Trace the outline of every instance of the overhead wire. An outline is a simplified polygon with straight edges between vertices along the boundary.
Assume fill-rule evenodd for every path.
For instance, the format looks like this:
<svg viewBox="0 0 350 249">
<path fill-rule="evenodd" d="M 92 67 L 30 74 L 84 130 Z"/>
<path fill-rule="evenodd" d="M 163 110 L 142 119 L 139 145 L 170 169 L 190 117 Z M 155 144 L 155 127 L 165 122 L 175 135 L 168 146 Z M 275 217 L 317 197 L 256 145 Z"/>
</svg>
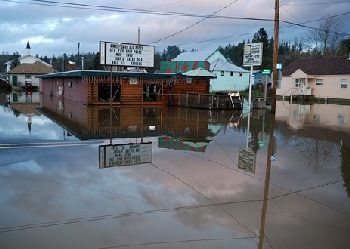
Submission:
<svg viewBox="0 0 350 249">
<path fill-rule="evenodd" d="M 279 6 L 305 6 L 322 5 L 327 5 L 343 3 L 348 3 L 350 2 L 349 0 L 347 0 L 342 1 L 326 2 L 318 2 L 302 3 L 292 3 L 282 4 Z"/>
<path fill-rule="evenodd" d="M 166 16 L 179 16 L 188 17 L 203 18 L 203 19 L 183 29 L 165 37 L 157 40 L 156 42 L 151 42 L 150 44 L 158 43 L 163 40 L 174 36 L 192 27 L 209 18 L 222 19 L 242 20 L 257 21 L 263 21 L 272 22 L 275 20 L 265 18 L 245 17 L 227 16 L 215 15 L 223 9 L 228 7 L 237 1 L 230 2 L 230 4 L 213 13 L 210 15 L 203 15 L 192 13 L 181 12 L 165 11 L 156 11 L 147 9 L 129 8 L 116 7 L 104 5 L 96 5 L 77 3 L 42 0 L 32 0 L 24 2 L 13 0 L 0 0 L 4 2 L 10 2 L 23 4 L 27 4 L 44 5 L 50 7 L 58 6 L 63 7 L 78 9 L 92 9 L 104 11 L 108 11 L 126 13 L 133 13 L 148 14 Z M 281 28 L 286 28 L 294 26 L 316 30 L 322 30 L 315 27 L 304 25 L 311 22 L 318 21 L 329 18 L 346 15 L 350 13 L 350 11 L 344 13 L 309 21 L 302 22 L 300 23 L 296 23 L 284 20 L 280 20 L 281 24 L 282 22 L 289 25 Z M 208 39 L 200 41 L 197 41 L 181 44 L 201 43 L 238 37 L 247 35 L 252 34 L 252 32 L 249 32 L 238 35 L 226 36 L 224 37 Z M 345 32 L 339 33 L 333 32 L 341 36 L 349 36 L 350 34 Z M 346 1 L 339 1 L 336 3 L 343 2 L 348 2 Z"/>
<path fill-rule="evenodd" d="M 173 37 L 189 29 L 190 29 L 195 26 L 203 22 L 207 19 L 217 14 L 226 9 L 232 5 L 238 2 L 238 0 L 235 0 L 228 3 L 228 4 L 216 11 L 215 11 L 202 19 L 196 22 L 191 24 L 180 30 L 162 38 L 161 38 L 154 42 L 149 43 L 151 44 L 154 44 L 166 39 Z"/>
</svg>

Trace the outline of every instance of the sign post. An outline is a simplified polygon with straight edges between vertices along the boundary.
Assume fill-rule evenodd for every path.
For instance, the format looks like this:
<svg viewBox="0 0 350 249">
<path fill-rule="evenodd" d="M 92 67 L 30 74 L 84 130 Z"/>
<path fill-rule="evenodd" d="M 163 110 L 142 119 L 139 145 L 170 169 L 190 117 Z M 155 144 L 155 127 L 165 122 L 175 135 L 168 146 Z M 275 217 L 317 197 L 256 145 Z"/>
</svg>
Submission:
<svg viewBox="0 0 350 249">
<path fill-rule="evenodd" d="M 262 63 L 262 55 L 263 43 L 252 43 L 248 44 L 245 44 L 244 48 L 243 59 L 243 66 L 247 66 L 246 67 L 250 66 L 250 71 L 249 90 L 249 108 L 251 108 L 251 93 L 253 74 L 253 67 L 256 66 L 260 66 Z"/>
</svg>

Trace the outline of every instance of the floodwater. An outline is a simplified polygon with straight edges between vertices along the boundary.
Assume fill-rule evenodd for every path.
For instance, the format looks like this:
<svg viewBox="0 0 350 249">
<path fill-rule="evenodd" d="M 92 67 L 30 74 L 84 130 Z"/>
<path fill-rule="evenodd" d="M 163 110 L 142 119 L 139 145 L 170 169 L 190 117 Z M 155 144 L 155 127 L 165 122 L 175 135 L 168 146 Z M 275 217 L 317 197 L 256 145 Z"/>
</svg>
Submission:
<svg viewBox="0 0 350 249">
<path fill-rule="evenodd" d="M 36 93 L 0 95 L 0 248 L 85 248 L 227 248 L 248 249 L 253 248 L 314 249 L 327 248 L 348 249 L 350 242 L 350 106 L 326 104 L 302 105 L 278 102 L 275 118 L 268 111 L 260 110 L 249 113 L 237 111 L 213 111 L 178 108 L 124 108 L 90 107 L 63 100 L 53 101 Z M 114 147 L 110 155 L 101 149 L 109 146 L 111 136 Z"/>
</svg>

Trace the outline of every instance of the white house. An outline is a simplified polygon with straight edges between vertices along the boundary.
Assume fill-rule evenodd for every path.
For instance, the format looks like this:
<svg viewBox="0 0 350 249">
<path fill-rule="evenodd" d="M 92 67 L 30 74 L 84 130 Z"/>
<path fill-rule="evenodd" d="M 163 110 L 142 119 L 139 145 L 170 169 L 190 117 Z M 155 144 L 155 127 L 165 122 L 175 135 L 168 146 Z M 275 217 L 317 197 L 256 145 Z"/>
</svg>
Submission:
<svg viewBox="0 0 350 249">
<path fill-rule="evenodd" d="M 13 89 L 20 89 L 26 86 L 34 87 L 35 88 L 39 88 L 39 79 L 35 77 L 38 75 L 55 72 L 51 65 L 31 55 L 31 48 L 29 42 L 27 42 L 25 54 L 18 58 L 20 64 L 11 70 L 10 67 L 11 61 L 5 63 L 6 67 L 6 72 L 9 76 L 9 82 Z"/>
<path fill-rule="evenodd" d="M 226 92 L 235 90 L 239 91 L 247 89 L 249 86 L 249 76 L 250 72 L 242 68 L 235 65 L 228 59 L 224 57 L 222 53 L 218 50 L 213 52 L 208 50 L 203 50 L 205 51 L 186 52 L 181 53 L 175 58 L 171 61 L 205 61 L 209 62 L 210 66 L 210 71 L 218 77 L 215 79 L 210 79 L 210 91 L 215 92 Z"/>
</svg>

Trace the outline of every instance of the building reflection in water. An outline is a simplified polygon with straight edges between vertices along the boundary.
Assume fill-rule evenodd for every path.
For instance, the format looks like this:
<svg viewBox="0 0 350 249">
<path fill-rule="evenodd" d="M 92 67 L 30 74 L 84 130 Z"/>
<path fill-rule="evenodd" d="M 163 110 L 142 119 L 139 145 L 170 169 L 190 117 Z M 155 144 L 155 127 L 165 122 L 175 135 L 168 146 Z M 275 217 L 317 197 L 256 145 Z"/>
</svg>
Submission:
<svg viewBox="0 0 350 249">
<path fill-rule="evenodd" d="M 179 149 L 182 145 L 186 150 L 188 146 L 196 146 L 197 150 L 202 152 L 204 146 L 210 142 L 210 138 L 216 134 L 221 129 L 225 129 L 230 120 L 233 122 L 240 123 L 241 111 L 218 111 L 212 112 L 208 110 L 202 110 L 186 108 L 146 107 L 112 107 L 111 124 L 112 124 L 112 138 L 130 138 L 153 137 L 159 137 L 160 146 L 166 148 Z M 110 111 L 109 106 L 89 106 L 66 100 L 59 100 L 55 101 L 47 97 L 42 96 L 41 103 L 41 112 L 67 129 L 71 133 L 82 140 L 93 139 L 104 139 L 109 137 L 110 131 Z"/>
<path fill-rule="evenodd" d="M 18 116 L 21 114 L 26 116 L 27 120 L 28 132 L 31 133 L 32 127 L 32 117 L 40 115 L 40 112 L 38 111 L 40 98 L 39 97 L 39 92 L 33 92 L 29 91 L 25 92 L 23 91 L 19 91 L 21 92 L 12 92 L 7 94 L 6 101 L 7 106 L 11 109 L 16 116 Z"/>
</svg>

